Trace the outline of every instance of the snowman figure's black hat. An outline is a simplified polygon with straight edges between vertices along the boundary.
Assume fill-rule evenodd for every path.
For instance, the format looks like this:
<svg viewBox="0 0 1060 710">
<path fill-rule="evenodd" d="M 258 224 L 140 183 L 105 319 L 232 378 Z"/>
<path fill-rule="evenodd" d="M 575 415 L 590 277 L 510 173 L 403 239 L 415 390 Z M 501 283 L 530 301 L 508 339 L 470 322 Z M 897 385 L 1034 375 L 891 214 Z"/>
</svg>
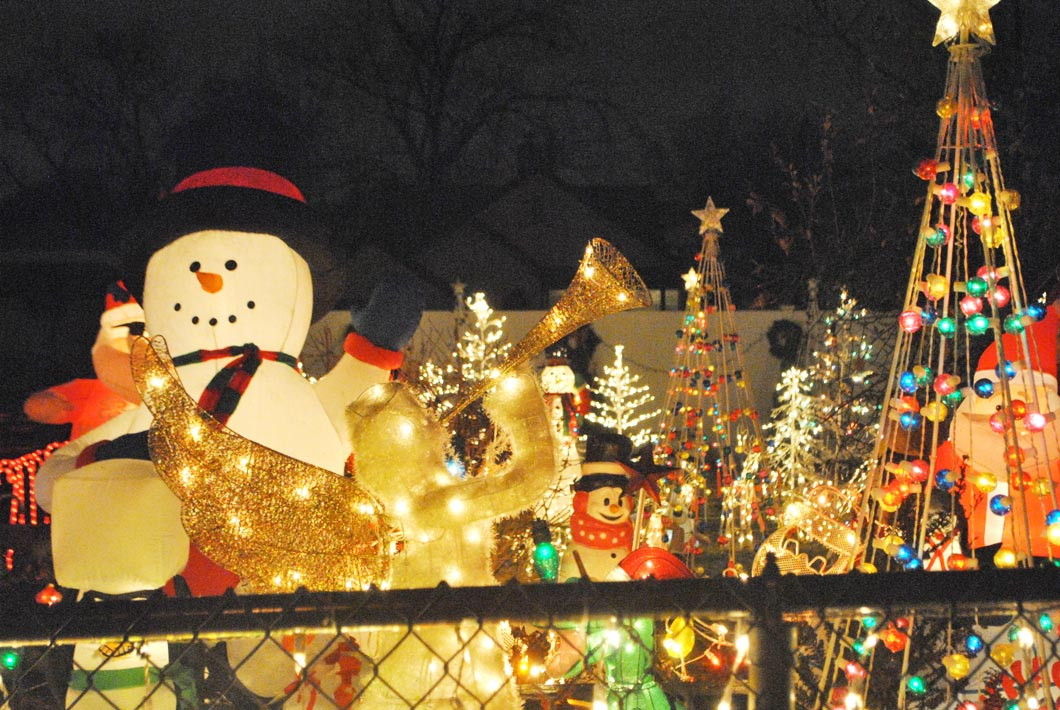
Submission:
<svg viewBox="0 0 1060 710">
<path fill-rule="evenodd" d="M 572 486 L 573 491 L 590 491 L 605 487 L 616 487 L 624 489 L 629 485 L 630 476 L 635 472 L 628 466 L 633 448 L 631 440 L 627 436 L 608 430 L 593 427 L 587 434 L 586 449 L 581 469 L 581 475 Z"/>
<path fill-rule="evenodd" d="M 635 449 L 629 437 L 605 428 L 588 424 L 586 449 L 581 469 L 581 475 L 572 486 L 574 492 L 595 490 L 604 487 L 622 487 L 629 495 L 643 488 L 655 501 L 660 500 L 656 480 L 675 471 L 672 467 L 654 465 L 651 442 Z"/>
<path fill-rule="evenodd" d="M 345 284 L 342 260 L 336 257 L 331 230 L 307 204 L 304 195 L 294 183 L 275 172 L 250 166 L 223 166 L 196 172 L 183 179 L 164 195 L 135 230 L 126 261 L 126 283 L 133 294 L 141 299 L 146 265 L 152 254 L 182 236 L 205 230 L 223 230 L 267 234 L 280 238 L 307 262 L 313 279 L 313 321 L 327 313 L 338 299 Z"/>
</svg>

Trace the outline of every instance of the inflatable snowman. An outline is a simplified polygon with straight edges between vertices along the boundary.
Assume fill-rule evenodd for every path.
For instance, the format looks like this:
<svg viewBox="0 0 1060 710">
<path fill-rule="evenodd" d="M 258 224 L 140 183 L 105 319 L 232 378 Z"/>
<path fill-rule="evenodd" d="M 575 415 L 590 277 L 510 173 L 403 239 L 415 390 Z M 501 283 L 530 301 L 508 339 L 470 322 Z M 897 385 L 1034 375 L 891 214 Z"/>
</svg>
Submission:
<svg viewBox="0 0 1060 710">
<path fill-rule="evenodd" d="M 1001 355 L 995 343 L 990 344 L 979 359 L 969 392 L 955 411 L 949 440 L 938 447 L 935 466 L 937 472 L 949 470 L 953 479 L 963 477 L 960 499 L 967 522 L 969 544 L 982 566 L 1007 566 L 1034 557 L 1060 559 L 1059 534 L 1048 535 L 1047 517 L 1055 508 L 1054 492 L 1060 484 L 1060 398 L 1057 393 L 1056 362 L 1056 340 L 1060 319 L 1054 303 L 1041 320 L 1028 326 L 1023 337 L 1008 333 L 1001 337 Z M 1002 375 L 1006 378 L 1012 409 L 1006 413 L 1002 395 Z M 1009 426 L 1014 446 L 998 430 Z"/>
<path fill-rule="evenodd" d="M 344 406 L 370 385 L 385 381 L 401 361 L 400 349 L 419 321 L 419 306 L 410 299 L 376 297 L 344 344 L 345 353 L 334 369 L 314 384 L 300 373 L 296 359 L 313 318 L 328 310 L 341 273 L 328 251 L 327 231 L 315 220 L 297 186 L 275 173 L 251 167 L 224 167 L 198 172 L 172 188 L 143 229 L 139 262 L 147 267 L 128 269 L 130 290 L 141 291 L 146 332 L 165 337 L 184 388 L 200 405 L 237 434 L 286 455 L 341 475 L 349 450 L 343 419 Z M 40 505 L 52 513 L 52 540 L 56 579 L 60 585 L 110 594 L 128 594 L 160 587 L 181 573 L 194 595 L 218 594 L 239 584 L 239 577 L 211 562 L 191 545 L 181 525 L 179 504 L 155 472 L 145 447 L 151 415 L 143 405 L 85 434 L 54 454 L 37 476 Z M 91 691 L 78 707 L 113 706 Z M 251 689 L 265 696 L 278 691 L 271 682 Z M 150 674 L 141 673 L 138 683 L 142 694 L 152 684 Z M 279 689 L 291 678 L 274 677 Z M 156 703 L 163 701 L 157 689 L 150 695 Z"/>
</svg>

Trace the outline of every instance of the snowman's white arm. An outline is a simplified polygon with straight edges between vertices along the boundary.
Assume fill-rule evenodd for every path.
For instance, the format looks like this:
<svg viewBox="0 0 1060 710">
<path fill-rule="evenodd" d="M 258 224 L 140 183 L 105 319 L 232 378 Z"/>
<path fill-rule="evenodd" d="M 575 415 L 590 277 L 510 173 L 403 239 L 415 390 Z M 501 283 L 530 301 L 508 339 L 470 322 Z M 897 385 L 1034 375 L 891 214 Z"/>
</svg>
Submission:
<svg viewBox="0 0 1060 710">
<path fill-rule="evenodd" d="M 51 511 L 52 495 L 55 483 L 60 477 L 76 468 L 79 455 L 89 446 L 102 441 L 112 440 L 142 428 L 136 426 L 144 408 L 142 406 L 128 410 L 102 424 L 56 450 L 42 465 L 36 474 L 35 483 L 36 500 L 39 506 L 47 511 Z"/>
<path fill-rule="evenodd" d="M 345 413 L 346 408 L 371 386 L 389 381 L 391 371 L 400 367 L 403 360 L 403 353 L 384 349 L 373 345 L 362 336 L 350 332 L 343 344 L 343 355 L 331 370 L 319 379 L 314 386 L 315 392 L 329 419 L 348 447 L 350 443 Z"/>
</svg>

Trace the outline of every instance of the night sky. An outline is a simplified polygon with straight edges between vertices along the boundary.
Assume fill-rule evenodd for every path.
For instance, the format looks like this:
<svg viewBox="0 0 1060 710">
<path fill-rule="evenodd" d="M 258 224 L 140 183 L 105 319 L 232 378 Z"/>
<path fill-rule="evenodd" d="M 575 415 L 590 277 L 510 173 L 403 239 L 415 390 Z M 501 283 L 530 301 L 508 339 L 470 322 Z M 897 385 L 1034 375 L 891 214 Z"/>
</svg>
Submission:
<svg viewBox="0 0 1060 710">
<path fill-rule="evenodd" d="M 823 278 L 826 294 L 845 282 L 865 305 L 893 309 L 905 282 L 923 190 L 908 168 L 933 151 L 947 52 L 930 46 L 938 11 L 925 0 L 611 0 L 556 2 L 389 0 L 286 2 L 16 2 L 0 3 L 0 234 L 5 326 L 25 346 L 13 362 L 5 355 L 4 372 L 22 369 L 63 343 L 76 350 L 90 336 L 101 283 L 120 269 L 119 253 L 138 215 L 191 168 L 256 152 L 297 182 L 344 230 L 339 247 L 352 254 L 367 249 L 431 282 L 430 266 L 419 258 L 427 247 L 519 181 L 528 159 L 561 189 L 625 231 L 645 258 L 641 267 L 651 286 L 676 287 L 696 247 L 691 211 L 709 196 L 729 208 L 723 254 L 739 307 L 803 306 L 806 278 Z M 991 11 L 999 46 L 983 61 L 1008 183 L 1025 195 L 1018 226 L 1030 292 L 1056 288 L 1054 191 L 1060 187 L 1058 123 L 1060 119 L 1060 4 L 1052 0 L 1004 0 Z M 461 55 L 445 78 L 437 151 L 410 151 L 391 110 L 415 90 L 436 91 L 422 68 L 443 60 L 455 34 L 473 36 L 487 26 L 483 40 Z M 827 202 L 809 219 L 787 185 L 789 170 L 828 177 Z M 450 153 L 446 152 L 486 94 L 508 97 L 506 106 Z M 449 24 L 434 48 L 428 29 L 442 7 Z M 542 288 L 562 288 L 570 274 L 542 269 Z M 447 283 L 436 278 L 435 300 L 444 299 Z M 409 34 L 403 38 L 388 29 L 395 18 Z M 42 320 L 59 322 L 49 334 L 34 325 Z M 803 241 L 809 232 L 818 240 L 812 256 Z M 510 19 L 518 37 L 497 35 Z"/>
</svg>

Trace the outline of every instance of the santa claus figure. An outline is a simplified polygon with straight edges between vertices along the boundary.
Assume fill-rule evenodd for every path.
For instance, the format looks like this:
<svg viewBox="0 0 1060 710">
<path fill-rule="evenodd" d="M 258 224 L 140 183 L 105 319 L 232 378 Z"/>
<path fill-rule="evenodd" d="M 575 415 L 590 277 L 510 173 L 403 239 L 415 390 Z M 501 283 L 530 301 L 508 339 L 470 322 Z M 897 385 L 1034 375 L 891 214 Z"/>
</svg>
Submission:
<svg viewBox="0 0 1060 710">
<path fill-rule="evenodd" d="M 959 482 L 960 500 L 967 521 L 968 543 L 982 567 L 1011 567 L 1038 559 L 1060 559 L 1060 513 L 1055 512 L 1055 491 L 1060 482 L 1060 397 L 1057 393 L 1056 339 L 1060 317 L 1055 304 L 1046 309 L 1043 319 L 1028 326 L 1022 334 L 1004 333 L 999 350 L 996 343 L 990 344 L 978 361 L 970 390 L 955 412 L 949 439 L 938 448 L 935 477 Z"/>
</svg>

